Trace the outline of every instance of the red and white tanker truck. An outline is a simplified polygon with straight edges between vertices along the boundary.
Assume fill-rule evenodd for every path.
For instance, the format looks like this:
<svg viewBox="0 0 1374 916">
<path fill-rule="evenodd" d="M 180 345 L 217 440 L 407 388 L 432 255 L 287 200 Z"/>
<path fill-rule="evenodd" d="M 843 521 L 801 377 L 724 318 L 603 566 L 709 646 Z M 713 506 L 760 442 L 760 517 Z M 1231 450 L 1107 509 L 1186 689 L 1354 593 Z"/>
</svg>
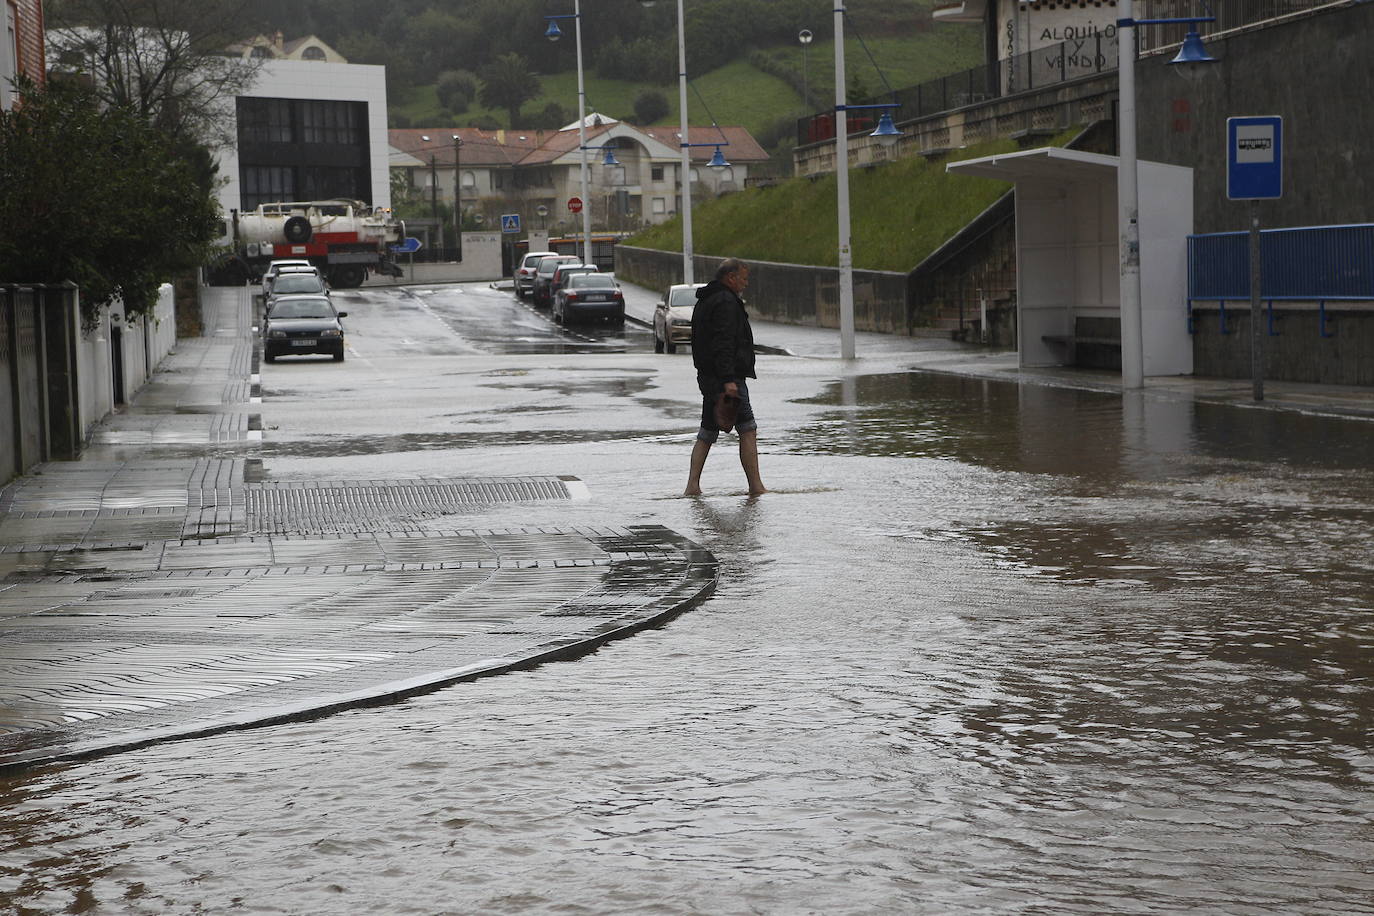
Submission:
<svg viewBox="0 0 1374 916">
<path fill-rule="evenodd" d="M 320 201 L 267 203 L 247 212 L 232 211 L 224 226 L 220 243 L 226 250 L 213 271 L 216 278 L 229 278 L 241 282 L 259 279 L 273 259 L 307 259 L 318 268 L 334 288 L 353 288 L 362 284 L 369 272 L 399 277 L 402 273 L 390 248 L 404 240 L 405 223 L 392 218 L 390 211 L 374 209 L 359 201 L 338 199 Z"/>
</svg>

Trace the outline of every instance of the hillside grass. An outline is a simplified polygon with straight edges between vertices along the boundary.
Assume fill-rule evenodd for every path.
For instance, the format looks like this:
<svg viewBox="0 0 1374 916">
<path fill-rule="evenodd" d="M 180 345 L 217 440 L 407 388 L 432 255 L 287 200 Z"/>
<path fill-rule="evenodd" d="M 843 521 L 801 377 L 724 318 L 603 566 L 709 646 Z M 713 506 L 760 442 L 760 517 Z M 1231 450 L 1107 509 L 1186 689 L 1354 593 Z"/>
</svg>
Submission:
<svg viewBox="0 0 1374 916">
<path fill-rule="evenodd" d="M 945 173 L 946 162 L 1016 151 L 1016 142 L 1007 139 L 971 147 L 931 163 L 920 156 L 850 172 L 852 250 L 856 269 L 909 271 L 1007 191 L 1010 183 Z M 701 254 L 821 266 L 838 266 L 837 179 L 833 174 L 817 179 L 795 178 L 770 187 L 752 189 L 693 204 L 694 250 Z M 681 218 L 677 218 L 628 238 L 627 244 L 668 251 L 682 250 Z M 1049 145 L 1062 146 L 1080 131 L 1076 128 L 1053 138 Z"/>
<path fill-rule="evenodd" d="M 830 30 L 828 21 L 813 29 L 818 35 L 805 53 L 811 105 L 787 81 L 759 70 L 742 58 L 706 74 L 692 75 L 687 102 L 693 126 L 711 123 L 701 99 L 720 124 L 745 126 L 757 138 L 785 118 L 797 118 L 829 106 L 834 96 L 833 40 L 822 40 L 819 33 Z M 977 29 L 943 25 L 912 36 L 868 38 L 866 43 L 888 81 L 895 90 L 957 72 L 979 64 L 982 52 Z M 632 115 L 635 97 L 645 89 L 658 90 L 667 100 L 671 110 L 656 125 L 678 124 L 678 86 L 605 79 L 587 69 L 585 81 L 589 109 L 618 118 Z M 416 127 L 465 126 L 478 117 L 489 117 L 509 128 L 506 110 L 485 108 L 476 103 L 461 115 L 451 115 L 439 104 L 433 84 L 396 91 L 392 113 L 403 115 Z M 538 76 L 542 93 L 521 108 L 525 116 L 541 110 L 552 100 L 568 111 L 567 123 L 576 120 L 577 98 L 576 70 Z M 882 91 L 882 81 L 857 39 L 846 39 L 846 72 L 874 93 Z M 801 75 L 804 60 L 800 44 L 764 49 L 766 53 Z"/>
</svg>

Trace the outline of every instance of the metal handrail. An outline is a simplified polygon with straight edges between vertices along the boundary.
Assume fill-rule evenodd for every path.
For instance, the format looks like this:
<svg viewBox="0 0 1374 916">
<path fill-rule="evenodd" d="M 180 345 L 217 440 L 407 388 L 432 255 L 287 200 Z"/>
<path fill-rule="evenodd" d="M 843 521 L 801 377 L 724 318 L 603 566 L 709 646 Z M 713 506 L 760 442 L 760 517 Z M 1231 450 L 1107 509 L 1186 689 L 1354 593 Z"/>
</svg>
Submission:
<svg viewBox="0 0 1374 916">
<path fill-rule="evenodd" d="M 1289 301 L 1374 300 L 1374 223 L 1262 230 L 1260 239 L 1262 268 L 1261 295 L 1262 300 Z M 1190 301 L 1250 300 L 1250 258 L 1247 232 L 1228 232 L 1188 236 L 1188 297 Z"/>
</svg>

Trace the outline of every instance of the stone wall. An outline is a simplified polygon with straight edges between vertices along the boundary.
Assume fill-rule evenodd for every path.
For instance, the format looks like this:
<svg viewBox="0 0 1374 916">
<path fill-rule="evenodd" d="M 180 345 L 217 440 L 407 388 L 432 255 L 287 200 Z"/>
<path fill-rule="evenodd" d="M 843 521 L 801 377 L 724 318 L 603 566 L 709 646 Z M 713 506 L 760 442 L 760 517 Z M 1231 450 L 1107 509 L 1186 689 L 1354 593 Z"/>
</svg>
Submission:
<svg viewBox="0 0 1374 916">
<path fill-rule="evenodd" d="M 1274 334 L 1270 335 L 1267 308 L 1261 320 L 1266 379 L 1326 384 L 1374 386 L 1374 306 L 1368 303 L 1333 303 L 1327 307 L 1324 324 L 1316 303 L 1287 303 L 1274 309 Z M 1226 308 L 1226 333 L 1222 333 L 1221 313 L 1214 303 L 1196 304 L 1193 311 L 1195 374 L 1228 378 L 1251 378 L 1249 302 L 1228 302 Z"/>
<path fill-rule="evenodd" d="M 746 295 L 751 314 L 759 319 L 797 325 L 830 328 L 839 328 L 838 269 L 750 260 L 750 285 Z M 906 277 L 905 273 L 854 270 L 855 330 L 909 335 L 911 327 L 906 300 Z M 663 290 L 682 281 L 682 253 L 619 245 L 615 248 L 615 273 L 621 279 L 654 290 Z M 711 278 L 723 257 L 696 255 L 693 270 L 698 283 Z"/>
</svg>

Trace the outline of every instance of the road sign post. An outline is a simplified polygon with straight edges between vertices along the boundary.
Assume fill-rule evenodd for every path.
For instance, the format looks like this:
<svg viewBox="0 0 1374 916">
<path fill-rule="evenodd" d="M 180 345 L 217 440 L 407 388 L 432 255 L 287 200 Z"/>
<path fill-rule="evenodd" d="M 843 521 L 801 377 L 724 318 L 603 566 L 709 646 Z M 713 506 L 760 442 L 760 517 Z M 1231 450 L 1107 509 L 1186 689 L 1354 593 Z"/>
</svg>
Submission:
<svg viewBox="0 0 1374 916">
<path fill-rule="evenodd" d="M 1282 197 L 1282 118 L 1278 116 L 1228 117 L 1227 126 L 1227 197 L 1232 200 L 1249 201 L 1250 322 L 1253 399 L 1257 402 L 1264 400 L 1264 351 L 1261 330 L 1261 309 L 1262 257 L 1258 200 Z"/>
</svg>

